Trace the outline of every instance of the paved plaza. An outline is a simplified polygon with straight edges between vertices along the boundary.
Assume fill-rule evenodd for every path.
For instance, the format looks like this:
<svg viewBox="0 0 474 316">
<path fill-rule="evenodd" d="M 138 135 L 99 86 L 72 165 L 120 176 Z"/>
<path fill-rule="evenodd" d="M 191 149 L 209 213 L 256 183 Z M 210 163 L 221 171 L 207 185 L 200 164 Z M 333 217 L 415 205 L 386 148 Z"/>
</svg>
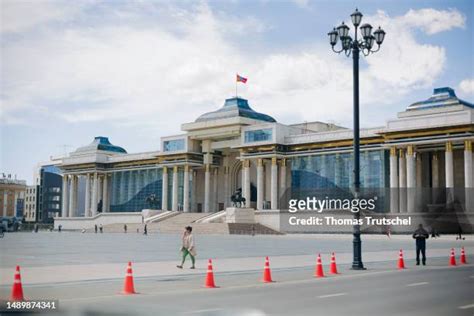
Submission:
<svg viewBox="0 0 474 316">
<path fill-rule="evenodd" d="M 343 315 L 349 305 L 361 313 L 369 313 L 382 308 L 387 315 L 411 314 L 424 315 L 472 315 L 474 301 L 471 294 L 474 284 L 474 266 L 470 264 L 456 267 L 448 267 L 449 250 L 453 247 L 458 251 L 463 245 L 468 255 L 468 263 L 473 262 L 474 237 L 458 242 L 452 234 L 428 241 L 428 266 L 414 266 L 414 240 L 409 236 L 363 235 L 364 259 L 367 271 L 349 270 L 352 258 L 352 235 L 296 235 L 274 236 L 196 235 L 198 251 L 197 269 L 193 270 L 176 268 L 179 257 L 180 236 L 172 234 L 154 234 L 146 236 L 134 233 L 113 233 L 41 232 L 6 234 L 0 245 L 0 299 L 8 298 L 13 278 L 14 265 L 21 265 L 24 291 L 27 299 L 58 299 L 63 313 L 74 315 L 100 311 L 126 315 L 133 311 L 138 314 L 161 315 L 187 314 L 206 315 L 284 315 L 283 310 L 294 310 L 296 315 L 325 314 Z M 335 251 L 340 275 L 319 279 L 313 277 L 316 254 L 321 252 L 324 268 L 327 274 L 330 254 Z M 136 289 L 141 294 L 131 297 L 120 295 L 127 261 L 132 261 Z M 213 259 L 217 289 L 203 289 L 208 257 Z M 269 255 L 274 284 L 262 284 L 261 280 L 265 256 Z M 399 249 L 404 249 L 407 269 L 401 272 L 395 268 Z M 431 297 L 432 305 L 424 305 L 422 297 Z M 380 300 L 387 295 L 394 296 L 390 301 Z M 342 300 L 348 304 L 332 304 Z M 239 302 L 245 301 L 245 307 Z M 408 310 L 405 303 L 410 303 Z"/>
</svg>

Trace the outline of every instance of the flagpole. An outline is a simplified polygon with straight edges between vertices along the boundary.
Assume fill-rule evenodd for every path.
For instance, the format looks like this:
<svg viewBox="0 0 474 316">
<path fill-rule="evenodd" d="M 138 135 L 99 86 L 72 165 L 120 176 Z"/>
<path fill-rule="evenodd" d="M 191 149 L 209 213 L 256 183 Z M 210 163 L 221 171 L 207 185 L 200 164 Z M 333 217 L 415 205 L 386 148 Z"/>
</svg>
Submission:
<svg viewBox="0 0 474 316">
<path fill-rule="evenodd" d="M 236 99 L 238 97 L 237 84 L 238 84 L 237 77 L 237 73 L 235 79 L 236 93 Z"/>
</svg>

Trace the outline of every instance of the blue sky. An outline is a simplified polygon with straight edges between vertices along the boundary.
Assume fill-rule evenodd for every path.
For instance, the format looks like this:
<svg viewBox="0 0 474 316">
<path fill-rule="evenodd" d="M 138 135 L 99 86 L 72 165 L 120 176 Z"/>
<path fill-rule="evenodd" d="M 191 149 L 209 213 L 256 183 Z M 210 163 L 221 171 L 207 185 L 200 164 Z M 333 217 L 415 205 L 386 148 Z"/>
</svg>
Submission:
<svg viewBox="0 0 474 316">
<path fill-rule="evenodd" d="M 379 53 L 361 59 L 361 118 L 363 127 L 381 126 L 413 102 L 428 98 L 435 87 L 448 86 L 455 88 L 459 97 L 474 102 L 474 80 L 473 1 L 467 1 L 237 1 L 76 1 L 13 1 L 1 0 L 1 100 L 0 129 L 1 151 L 0 172 L 15 174 L 31 183 L 35 164 L 90 142 L 96 135 L 109 136 L 112 142 L 132 152 L 159 150 L 159 137 L 181 133 L 179 124 L 192 121 L 202 113 L 221 107 L 225 98 L 235 94 L 234 76 L 236 72 L 249 78 L 248 84 L 239 86 L 239 94 L 248 99 L 255 110 L 272 115 L 283 124 L 318 120 L 351 126 L 352 89 L 351 59 L 331 52 L 326 33 L 343 20 L 347 21 L 356 6 L 364 15 L 363 21 L 387 30 L 386 40 Z"/>
</svg>

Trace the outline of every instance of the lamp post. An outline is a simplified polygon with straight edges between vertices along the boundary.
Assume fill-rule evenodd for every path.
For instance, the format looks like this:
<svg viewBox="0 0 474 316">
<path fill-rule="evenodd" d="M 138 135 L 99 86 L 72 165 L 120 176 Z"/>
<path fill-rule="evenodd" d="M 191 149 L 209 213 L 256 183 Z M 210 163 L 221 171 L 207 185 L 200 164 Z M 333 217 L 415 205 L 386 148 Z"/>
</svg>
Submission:
<svg viewBox="0 0 474 316">
<path fill-rule="evenodd" d="M 385 33 L 380 27 L 372 34 L 372 26 L 369 24 L 360 25 L 363 15 L 357 10 L 351 14 L 351 19 L 355 29 L 353 39 L 349 34 L 349 27 L 342 22 L 342 24 L 328 33 L 329 38 L 332 50 L 338 54 L 344 52 L 348 58 L 352 52 L 353 62 L 353 128 L 354 132 L 353 153 L 353 163 L 354 181 L 353 186 L 355 199 L 359 198 L 360 188 L 360 146 L 359 123 L 359 55 L 361 51 L 365 57 L 378 51 L 385 37 Z M 360 236 L 360 225 L 356 224 L 353 227 L 353 258 L 352 269 L 359 270 L 364 270 L 361 248 L 362 244 Z M 335 48 L 339 38 L 341 42 L 341 50 L 336 50 Z M 353 217 L 358 221 L 360 217 L 359 212 L 355 212 Z M 358 32 L 359 28 L 362 36 L 362 40 L 358 39 Z M 373 49 L 376 42 L 378 49 Z"/>
</svg>

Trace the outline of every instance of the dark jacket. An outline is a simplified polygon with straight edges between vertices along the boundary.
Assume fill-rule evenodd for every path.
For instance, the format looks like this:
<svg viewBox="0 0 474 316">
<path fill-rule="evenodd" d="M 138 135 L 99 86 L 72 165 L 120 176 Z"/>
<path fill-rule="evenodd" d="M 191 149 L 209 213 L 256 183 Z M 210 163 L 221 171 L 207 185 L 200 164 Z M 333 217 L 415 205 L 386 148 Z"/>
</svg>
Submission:
<svg viewBox="0 0 474 316">
<path fill-rule="evenodd" d="M 429 233 L 423 228 L 419 228 L 414 232 L 413 237 L 415 240 L 416 238 L 416 244 L 419 245 L 423 245 L 425 244 L 425 240 L 429 238 Z"/>
</svg>

